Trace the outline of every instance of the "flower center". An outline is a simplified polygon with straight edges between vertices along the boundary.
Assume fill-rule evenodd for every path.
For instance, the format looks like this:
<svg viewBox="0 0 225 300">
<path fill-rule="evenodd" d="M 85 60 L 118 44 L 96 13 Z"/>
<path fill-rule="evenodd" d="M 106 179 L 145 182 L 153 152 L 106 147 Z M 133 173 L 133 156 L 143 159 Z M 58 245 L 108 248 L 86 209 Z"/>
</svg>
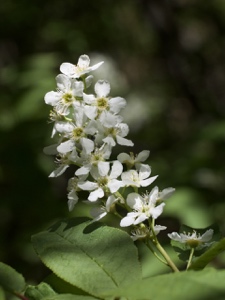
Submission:
<svg viewBox="0 0 225 300">
<path fill-rule="evenodd" d="M 108 178 L 106 177 L 101 177 L 103 178 L 99 178 L 98 183 L 100 187 L 105 187 L 108 183 Z"/>
<path fill-rule="evenodd" d="M 73 95 L 70 93 L 65 93 L 62 98 L 63 98 L 64 103 L 67 104 L 72 104 L 72 103 L 74 99 Z"/>
<path fill-rule="evenodd" d="M 73 130 L 73 138 L 76 140 L 80 139 L 83 135 L 84 137 L 84 133 L 83 129 L 84 128 L 78 127 L 74 129 Z"/>
<path fill-rule="evenodd" d="M 108 104 L 108 99 L 103 97 L 99 98 L 97 100 L 97 105 L 98 109 L 102 111 L 103 110 L 104 110 L 108 109 L 109 105 Z"/>
</svg>

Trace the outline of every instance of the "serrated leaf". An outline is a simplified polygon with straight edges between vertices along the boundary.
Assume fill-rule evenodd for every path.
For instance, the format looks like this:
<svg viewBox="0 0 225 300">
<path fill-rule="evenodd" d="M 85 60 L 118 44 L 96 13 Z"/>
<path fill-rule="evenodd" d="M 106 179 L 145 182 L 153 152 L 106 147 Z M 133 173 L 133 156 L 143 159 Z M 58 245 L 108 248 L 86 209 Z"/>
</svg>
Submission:
<svg viewBox="0 0 225 300">
<path fill-rule="evenodd" d="M 51 288 L 51 286 L 46 283 L 43 282 L 36 286 L 28 285 L 25 292 L 25 296 L 28 297 L 29 300 L 46 300 L 46 299 L 56 295 L 55 291 Z"/>
<path fill-rule="evenodd" d="M 18 293 L 22 292 L 25 288 L 25 286 L 26 284 L 24 279 L 23 276 L 14 269 L 8 265 L 4 264 L 5 263 L 0 262 L 0 286 L 5 290 L 12 293 Z"/>
<path fill-rule="evenodd" d="M 55 275 L 57 274 L 52 273 L 46 278 L 45 278 L 44 282 L 48 283 L 56 292 L 60 294 L 65 293 L 69 294 L 67 293 L 78 295 L 87 295 L 87 293 L 73 285 L 72 285 Z"/>
<path fill-rule="evenodd" d="M 102 296 L 105 292 L 126 284 L 132 283 L 136 280 L 141 278 L 141 271 L 138 257 L 137 250 L 128 234 L 121 230 L 115 228 L 104 226 L 100 223 L 91 223 L 89 220 L 84 222 L 84 218 L 76 218 L 59 222 L 48 231 L 43 232 L 33 236 L 32 240 L 34 247 L 44 264 L 54 272 L 58 276 L 65 281 L 83 290 L 89 294 L 95 296 Z"/>
<path fill-rule="evenodd" d="M 53 297 L 46 299 L 47 300 L 97 300 L 100 298 L 96 298 L 91 296 L 80 295 L 66 294 L 60 294 L 58 295 L 57 295 Z"/>
<path fill-rule="evenodd" d="M 179 300 L 183 299 L 186 300 L 210 300 L 214 299 L 219 300 L 225 300 L 225 286 L 224 282 L 225 276 L 225 271 L 210 269 L 209 268 L 204 270 L 198 271 L 186 271 L 178 273 L 173 273 L 152 277 L 138 281 L 130 286 L 124 287 L 119 289 L 113 293 L 114 299 L 117 297 L 125 297 L 125 299 L 134 300 L 166 300 L 164 299 Z M 108 296 L 107 300 L 112 299 L 112 295 Z"/>
<path fill-rule="evenodd" d="M 192 263 L 189 269 L 195 270 L 199 270 L 202 269 L 209 263 L 219 254 L 225 250 L 225 238 L 222 239 L 222 240 L 214 244 L 204 253 L 197 259 Z"/>
</svg>

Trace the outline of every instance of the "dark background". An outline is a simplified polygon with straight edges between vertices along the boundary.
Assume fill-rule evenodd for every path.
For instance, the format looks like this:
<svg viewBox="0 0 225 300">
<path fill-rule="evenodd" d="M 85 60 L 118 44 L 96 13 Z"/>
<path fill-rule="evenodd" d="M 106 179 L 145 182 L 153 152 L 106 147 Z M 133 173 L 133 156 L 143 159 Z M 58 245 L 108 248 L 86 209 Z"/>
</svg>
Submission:
<svg viewBox="0 0 225 300">
<path fill-rule="evenodd" d="M 150 148 L 151 152 L 149 160 L 154 175 L 159 174 L 157 182 L 160 189 L 171 186 L 176 188 L 176 194 L 167 203 L 162 223 L 167 225 L 169 233 L 181 222 L 194 227 L 206 227 L 216 221 L 224 234 L 225 198 L 225 166 L 224 161 L 225 137 L 225 0 L 188 0 L 160 1 L 156 0 L 120 1 L 106 0 L 95 1 L 75 0 L 71 1 L 51 0 L 8 0 L 0 3 L 0 194 L 0 260 L 9 264 L 21 272 L 30 280 L 40 280 L 43 272 L 30 243 L 30 236 L 63 217 L 73 216 L 75 212 L 69 213 L 67 209 L 66 189 L 68 173 L 57 179 L 49 179 L 48 176 L 54 168 L 54 159 L 43 154 L 43 147 L 52 143 L 50 137 L 52 124 L 48 124 L 48 115 L 50 108 L 44 102 L 43 98 L 46 92 L 55 89 L 55 77 L 59 72 L 59 65 L 63 62 L 70 62 L 76 64 L 79 56 L 84 53 L 89 55 L 94 63 L 102 60 L 106 62 L 96 74 L 100 78 L 108 79 L 112 84 L 111 96 L 124 96 L 128 103 L 123 115 L 130 128 L 129 138 L 135 142 L 134 153 Z M 225 259 L 221 258 L 217 266 L 224 266 Z M 123 148 L 117 151 L 130 151 Z"/>
</svg>

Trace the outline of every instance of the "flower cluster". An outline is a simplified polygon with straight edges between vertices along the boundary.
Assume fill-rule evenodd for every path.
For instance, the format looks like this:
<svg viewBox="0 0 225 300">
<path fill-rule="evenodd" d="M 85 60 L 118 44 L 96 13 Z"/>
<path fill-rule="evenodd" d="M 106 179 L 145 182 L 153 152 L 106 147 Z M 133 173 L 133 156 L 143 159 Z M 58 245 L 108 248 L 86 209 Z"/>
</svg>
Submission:
<svg viewBox="0 0 225 300">
<path fill-rule="evenodd" d="M 126 138 L 129 131 L 128 125 L 124 123 L 120 112 L 126 105 L 126 100 L 120 97 L 110 97 L 110 83 L 105 80 L 98 80 L 94 86 L 94 94 L 88 94 L 87 90 L 91 85 L 94 77 L 88 73 L 100 67 L 103 62 L 90 66 L 90 58 L 86 55 L 81 55 L 77 64 L 63 63 L 60 67 L 61 74 L 56 77 L 57 90 L 48 92 L 45 96 L 45 103 L 52 106 L 49 119 L 53 122 L 52 137 L 58 136 L 57 143 L 45 148 L 46 153 L 56 155 L 58 167 L 49 176 L 56 177 L 62 174 L 71 165 L 75 166 L 74 176 L 68 182 L 68 205 L 70 212 L 79 199 L 79 191 L 87 191 L 87 199 L 89 203 L 96 203 L 95 207 L 90 210 L 94 220 L 102 219 L 109 211 L 121 216 L 120 227 L 134 226 L 133 238 L 136 239 L 155 229 L 155 234 L 166 227 L 154 224 L 163 211 L 166 199 L 174 192 L 174 188 L 167 188 L 160 192 L 157 186 L 141 195 L 138 188 L 148 188 L 158 176 L 151 176 L 151 169 L 149 165 L 144 163 L 150 154 L 146 149 L 135 156 L 132 152 L 128 153 L 120 153 L 115 160 L 110 159 L 114 147 L 118 144 L 124 146 L 133 147 L 133 142 Z"/>
</svg>

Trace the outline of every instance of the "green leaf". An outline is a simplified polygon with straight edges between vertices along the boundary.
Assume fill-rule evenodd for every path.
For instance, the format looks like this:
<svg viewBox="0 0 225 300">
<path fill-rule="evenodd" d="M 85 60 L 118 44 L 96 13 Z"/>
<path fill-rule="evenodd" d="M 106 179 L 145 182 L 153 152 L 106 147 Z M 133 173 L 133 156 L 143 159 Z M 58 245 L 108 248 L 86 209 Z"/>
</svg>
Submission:
<svg viewBox="0 0 225 300">
<path fill-rule="evenodd" d="M 199 270 L 202 269 L 210 262 L 219 254 L 225 250 L 225 238 L 214 244 L 204 253 L 197 259 L 192 263 L 189 269 L 195 270 Z"/>
<path fill-rule="evenodd" d="M 60 294 L 65 293 L 69 294 L 67 293 L 78 295 L 87 295 L 87 293 L 73 285 L 72 285 L 65 281 L 60 278 L 53 273 L 46 278 L 45 278 L 44 282 L 48 283 L 56 292 Z"/>
<path fill-rule="evenodd" d="M 25 288 L 26 283 L 22 275 L 15 270 L 11 267 L 1 262 L 0 263 L 0 286 L 5 290 L 12 293 L 21 293 Z"/>
<path fill-rule="evenodd" d="M 0 285 L 0 300 L 5 300 L 5 295 L 4 291 Z"/>
<path fill-rule="evenodd" d="M 126 287 L 120 288 L 112 294 L 115 297 L 124 297 L 130 300 L 163 300 L 168 299 L 175 300 L 179 300 L 183 299 L 188 300 L 210 300 L 214 299 L 219 300 L 225 300 L 225 286 L 224 282 L 225 276 L 225 271 L 216 270 L 208 268 L 200 271 L 191 271 L 176 273 L 172 273 L 148 278 L 144 279 Z M 112 295 L 110 293 L 107 299 L 107 300 L 112 299 Z"/>
<path fill-rule="evenodd" d="M 50 298 L 51 297 L 56 295 L 55 291 L 46 283 L 43 282 L 36 286 L 32 286 L 30 285 L 26 288 L 25 295 L 25 296 L 29 298 L 29 300 L 42 300 L 46 299 L 46 300 Z"/>
<path fill-rule="evenodd" d="M 138 258 L 137 250 L 128 234 L 121 230 L 115 228 L 104 226 L 100 223 L 92 223 L 85 218 L 74 218 L 69 220 L 59 222 L 52 227 L 49 231 L 42 232 L 34 236 L 32 240 L 34 247 L 44 264 L 54 272 L 58 276 L 65 281 L 94 296 L 102 296 L 106 291 L 113 290 L 121 285 L 130 284 L 141 278 L 141 270 Z"/>
<path fill-rule="evenodd" d="M 48 300 L 97 300 L 100 298 L 96 298 L 91 296 L 79 295 L 65 294 L 61 294 L 50 298 L 45 299 Z"/>
</svg>

